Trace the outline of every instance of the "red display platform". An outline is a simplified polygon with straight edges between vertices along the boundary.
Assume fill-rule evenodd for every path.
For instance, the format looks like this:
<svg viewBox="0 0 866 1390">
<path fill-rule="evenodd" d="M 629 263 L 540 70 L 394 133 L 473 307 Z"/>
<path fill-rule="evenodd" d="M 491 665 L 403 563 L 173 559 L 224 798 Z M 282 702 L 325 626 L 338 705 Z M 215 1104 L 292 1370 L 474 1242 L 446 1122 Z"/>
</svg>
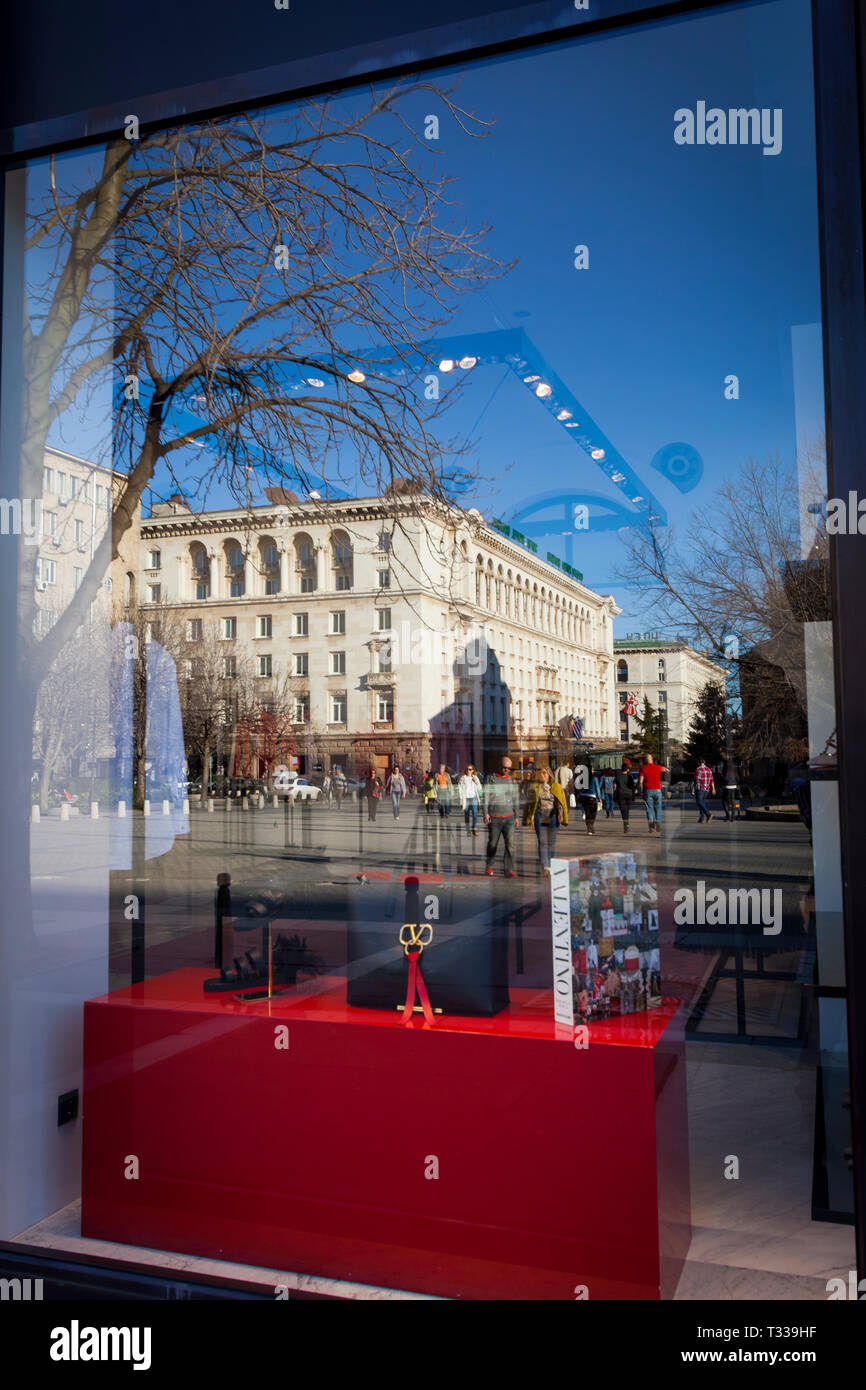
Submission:
<svg viewBox="0 0 866 1390">
<path fill-rule="evenodd" d="M 484 1299 L 653 1299 L 672 1296 L 688 1246 L 690 1217 L 683 1028 L 676 1000 L 651 1011 L 589 1026 L 589 1047 L 581 1048 L 553 1022 L 551 994 L 513 989 L 511 1007 L 492 1019 L 438 1018 L 434 1026 L 382 1012 L 347 1008 L 344 979 L 328 980 L 320 993 L 292 992 L 254 1003 L 202 992 L 205 969 L 181 969 L 85 1003 L 82 1228 L 84 1236 L 449 1297 Z"/>
</svg>

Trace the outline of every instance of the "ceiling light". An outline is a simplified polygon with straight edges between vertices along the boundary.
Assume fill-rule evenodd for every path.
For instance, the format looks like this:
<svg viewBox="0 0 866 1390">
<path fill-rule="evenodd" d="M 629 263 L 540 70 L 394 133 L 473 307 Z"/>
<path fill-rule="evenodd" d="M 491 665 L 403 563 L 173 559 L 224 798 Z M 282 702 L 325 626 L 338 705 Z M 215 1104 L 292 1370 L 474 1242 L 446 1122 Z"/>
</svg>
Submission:
<svg viewBox="0 0 866 1390">
<path fill-rule="evenodd" d="M 524 383 L 529 384 L 540 380 L 540 378 L 537 374 L 524 377 Z"/>
<path fill-rule="evenodd" d="M 314 489 L 309 491 L 308 496 L 313 500 L 321 500 L 321 496 L 320 492 Z"/>
<path fill-rule="evenodd" d="M 470 369 L 474 367 L 478 360 L 476 357 L 468 356 L 464 356 L 459 360 L 458 365 L 463 369 Z"/>
<path fill-rule="evenodd" d="M 453 370 L 455 364 L 453 360 L 445 358 L 439 362 L 439 370 L 444 373 L 447 373 Z"/>
<path fill-rule="evenodd" d="M 535 392 L 536 396 L 543 399 L 549 397 L 552 393 L 552 388 L 548 385 L 542 382 L 536 388 Z"/>
<path fill-rule="evenodd" d="M 596 448 L 591 451 L 591 457 L 595 460 L 602 460 L 605 456 L 605 450 L 600 448 Z"/>
<path fill-rule="evenodd" d="M 323 387 L 325 383 L 322 379 L 316 377 L 307 378 L 307 384 L 316 387 Z"/>
<path fill-rule="evenodd" d="M 570 420 L 573 413 L 565 409 L 561 409 L 556 418 L 560 421 Z"/>
<path fill-rule="evenodd" d="M 347 374 L 348 379 L 355 384 L 362 384 L 365 380 L 365 374 L 357 369 L 355 369 Z"/>
</svg>

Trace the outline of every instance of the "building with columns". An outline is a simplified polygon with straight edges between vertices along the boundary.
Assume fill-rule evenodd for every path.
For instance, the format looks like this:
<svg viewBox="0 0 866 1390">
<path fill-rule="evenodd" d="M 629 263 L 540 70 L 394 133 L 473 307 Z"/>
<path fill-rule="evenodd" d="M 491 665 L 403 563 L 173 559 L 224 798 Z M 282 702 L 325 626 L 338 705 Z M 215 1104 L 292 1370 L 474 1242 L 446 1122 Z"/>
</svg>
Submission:
<svg viewBox="0 0 866 1390">
<path fill-rule="evenodd" d="M 422 495 L 303 502 L 272 488 L 268 505 L 193 514 L 180 496 L 155 506 L 143 522 L 139 590 L 142 606 L 179 608 L 186 628 L 190 680 L 201 644 L 215 644 L 221 656 L 217 675 L 230 709 L 232 688 L 242 669 L 251 673 L 261 707 L 292 729 L 301 771 L 388 769 L 394 762 L 420 772 L 443 761 L 453 770 L 492 767 L 504 752 L 527 758 L 563 757 L 559 725 L 564 715 L 579 714 L 587 741 L 612 748 L 617 732 L 612 628 L 618 605 L 485 522 L 482 516 Z"/>
</svg>

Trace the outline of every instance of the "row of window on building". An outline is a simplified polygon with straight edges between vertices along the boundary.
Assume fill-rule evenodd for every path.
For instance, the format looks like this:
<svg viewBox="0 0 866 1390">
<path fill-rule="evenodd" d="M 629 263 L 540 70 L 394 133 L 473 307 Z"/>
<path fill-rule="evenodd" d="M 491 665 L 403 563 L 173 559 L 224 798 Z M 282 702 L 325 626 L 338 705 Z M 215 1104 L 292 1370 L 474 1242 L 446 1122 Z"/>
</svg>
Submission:
<svg viewBox="0 0 866 1390">
<path fill-rule="evenodd" d="M 329 692 L 328 715 L 328 724 L 347 726 L 347 694 L 343 691 Z M 388 690 L 376 693 L 374 711 L 374 722 L 392 724 L 394 720 L 394 702 L 393 693 Z M 308 725 L 311 721 L 311 707 L 309 694 L 304 693 L 293 696 L 291 706 L 291 722 L 295 725 Z M 273 713 L 273 702 L 264 699 L 261 706 L 263 710 Z M 230 701 L 226 704 L 226 717 L 231 723 L 233 707 Z"/>
<path fill-rule="evenodd" d="M 626 683 L 629 679 L 629 670 L 627 662 L 621 658 L 617 663 L 617 681 L 620 683 Z M 658 659 L 658 667 L 657 682 L 662 683 L 666 681 L 666 662 L 664 658 Z"/>
<path fill-rule="evenodd" d="M 57 512 L 50 510 L 42 510 L 42 536 L 46 539 L 56 540 L 60 544 L 60 518 Z M 73 522 L 71 541 L 81 552 L 86 552 L 87 546 L 87 540 L 83 521 L 76 518 Z"/>
<path fill-rule="evenodd" d="M 273 614 L 259 614 L 254 619 L 254 634 L 256 639 L 264 639 L 273 637 Z M 346 635 L 346 610 L 332 610 L 328 616 L 328 636 Z M 233 616 L 219 618 L 219 639 L 223 641 L 236 641 L 238 634 L 238 618 Z M 292 615 L 292 625 L 291 636 L 296 637 L 309 637 L 309 613 L 297 612 Z M 201 641 L 204 637 L 204 620 L 200 618 L 187 619 L 186 639 L 191 642 Z M 391 631 L 391 609 L 375 609 L 375 630 L 386 632 Z"/>
<path fill-rule="evenodd" d="M 318 581 L 315 551 L 311 541 L 297 541 L 295 548 L 296 563 L 299 573 L 298 591 L 303 594 L 316 592 Z M 230 546 L 225 553 L 229 598 L 243 598 L 247 592 L 246 557 L 241 546 Z M 353 554 L 350 542 L 346 540 L 332 544 L 334 571 L 334 591 L 351 591 L 353 587 Z M 212 596 L 210 556 L 200 543 L 193 548 L 191 559 L 194 596 L 196 600 L 206 600 Z M 262 549 L 260 559 L 264 577 L 264 592 L 267 597 L 281 593 L 280 558 L 276 545 L 265 545 Z M 392 577 L 390 567 L 380 567 L 377 571 L 377 588 L 390 591 Z M 154 548 L 149 551 L 147 569 L 152 572 L 162 570 L 162 550 Z M 154 579 L 149 585 L 149 602 L 162 602 L 162 584 Z M 390 551 L 390 535 L 384 534 L 379 539 L 379 550 L 384 552 Z"/>
<path fill-rule="evenodd" d="M 38 588 L 43 589 L 48 586 L 56 586 L 58 578 L 58 565 L 56 560 L 40 556 L 36 559 L 36 582 Z M 72 566 L 72 580 L 73 590 L 77 591 L 83 576 L 83 568 L 79 566 Z"/>
<path fill-rule="evenodd" d="M 84 480 L 71 473 L 45 466 L 43 470 L 43 492 L 56 496 L 61 503 L 72 502 L 77 500 L 86 503 L 91 503 L 91 480 Z M 108 509 L 111 503 L 111 491 L 109 487 L 94 483 L 93 500 L 97 508 Z"/>
</svg>

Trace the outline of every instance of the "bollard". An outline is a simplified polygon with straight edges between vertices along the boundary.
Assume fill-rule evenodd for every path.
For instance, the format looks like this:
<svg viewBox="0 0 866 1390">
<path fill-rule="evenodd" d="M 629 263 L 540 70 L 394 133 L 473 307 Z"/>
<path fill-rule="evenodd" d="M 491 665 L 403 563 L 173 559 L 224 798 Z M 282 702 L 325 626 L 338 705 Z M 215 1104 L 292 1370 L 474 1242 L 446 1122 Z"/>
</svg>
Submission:
<svg viewBox="0 0 866 1390">
<path fill-rule="evenodd" d="M 126 814 L 126 804 L 124 800 L 119 800 L 117 808 L 117 812 L 118 818 L 125 818 Z"/>
<path fill-rule="evenodd" d="M 226 811 L 228 812 L 233 809 L 233 801 L 230 792 L 226 798 Z"/>
<path fill-rule="evenodd" d="M 38 804 L 33 804 L 31 811 L 31 822 L 34 824 L 40 824 L 40 809 Z"/>
<path fill-rule="evenodd" d="M 249 800 L 247 795 L 243 795 L 241 803 L 242 809 L 245 811 L 249 809 Z"/>
<path fill-rule="evenodd" d="M 163 799 L 162 804 L 162 812 L 164 816 L 170 815 L 171 808 L 170 801 L 167 799 Z"/>
<path fill-rule="evenodd" d="M 277 809 L 279 804 L 279 796 L 275 793 L 272 797 L 272 805 L 274 809 Z"/>
<path fill-rule="evenodd" d="M 143 813 L 145 817 L 149 816 L 151 812 L 150 803 L 149 799 L 145 799 L 143 803 Z"/>
<path fill-rule="evenodd" d="M 99 819 L 99 813 L 98 802 L 94 801 L 91 801 L 90 810 L 90 819 Z"/>
<path fill-rule="evenodd" d="M 189 798 L 184 798 L 183 803 L 183 815 L 189 815 L 190 811 L 190 805 Z"/>
<path fill-rule="evenodd" d="M 208 813 L 214 813 L 215 807 L 214 798 L 208 797 L 207 808 Z"/>
<path fill-rule="evenodd" d="M 61 804 L 60 811 L 60 821 L 69 821 L 69 805 L 65 802 Z"/>
</svg>

